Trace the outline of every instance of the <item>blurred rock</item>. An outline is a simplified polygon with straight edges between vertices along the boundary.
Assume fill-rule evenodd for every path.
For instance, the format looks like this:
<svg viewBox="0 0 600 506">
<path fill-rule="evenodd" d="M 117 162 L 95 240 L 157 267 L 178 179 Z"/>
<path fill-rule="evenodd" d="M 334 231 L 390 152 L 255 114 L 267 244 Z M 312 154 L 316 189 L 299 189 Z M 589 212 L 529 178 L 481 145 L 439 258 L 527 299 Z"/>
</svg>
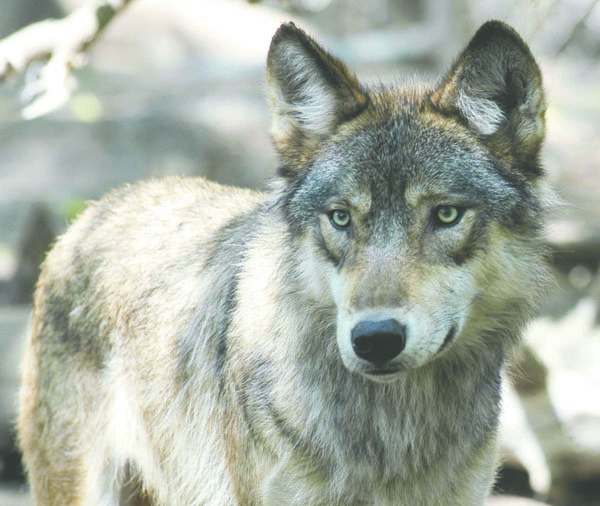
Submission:
<svg viewBox="0 0 600 506">
<path fill-rule="evenodd" d="M 525 336 L 526 346 L 514 374 L 519 395 L 511 388 L 505 392 L 501 439 L 507 466 L 526 469 L 532 489 L 552 499 L 552 503 L 578 506 L 599 504 L 600 500 L 600 404 L 596 401 L 600 387 L 597 359 L 600 354 L 600 329 L 596 323 L 598 300 L 589 296 L 574 301 L 574 307 L 560 318 L 552 317 L 540 318 L 533 322 Z M 595 281 L 590 281 L 590 287 L 595 288 Z"/>
</svg>

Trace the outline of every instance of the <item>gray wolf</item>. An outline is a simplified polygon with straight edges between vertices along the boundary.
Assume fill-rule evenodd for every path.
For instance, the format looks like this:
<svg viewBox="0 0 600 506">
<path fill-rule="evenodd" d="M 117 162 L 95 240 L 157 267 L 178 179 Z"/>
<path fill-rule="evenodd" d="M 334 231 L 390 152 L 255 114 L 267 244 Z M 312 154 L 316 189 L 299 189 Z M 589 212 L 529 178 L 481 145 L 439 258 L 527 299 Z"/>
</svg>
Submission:
<svg viewBox="0 0 600 506">
<path fill-rule="evenodd" d="M 380 505 L 481 506 L 493 480 L 502 370 L 543 291 L 547 273 L 542 229 L 549 201 L 539 155 L 544 133 L 545 102 L 540 72 L 526 44 L 513 29 L 495 20 L 482 26 L 440 82 L 416 87 L 363 86 L 346 67 L 294 24 L 283 24 L 274 36 L 267 60 L 267 91 L 272 113 L 271 134 L 282 163 L 271 191 L 264 193 L 225 187 L 200 179 L 167 178 L 126 186 L 91 204 L 49 252 L 35 294 L 33 327 L 24 360 L 18 429 L 24 459 L 38 506 L 144 504 L 171 506 Z"/>
</svg>

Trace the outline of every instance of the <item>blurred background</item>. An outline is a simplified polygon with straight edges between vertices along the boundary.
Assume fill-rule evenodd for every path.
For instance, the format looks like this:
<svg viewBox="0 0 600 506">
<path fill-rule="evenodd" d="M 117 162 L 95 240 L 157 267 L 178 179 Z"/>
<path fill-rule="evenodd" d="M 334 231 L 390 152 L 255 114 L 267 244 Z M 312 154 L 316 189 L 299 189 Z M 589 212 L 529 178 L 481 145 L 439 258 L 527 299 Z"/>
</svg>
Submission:
<svg viewBox="0 0 600 506">
<path fill-rule="evenodd" d="M 598 0 L 254 0 L 131 0 L 77 62 L 79 68 L 63 78 L 60 98 L 46 110 L 40 103 L 47 91 L 39 87 L 44 61 L 31 64 L 24 72 L 9 72 L 0 84 L 0 506 L 30 505 L 13 436 L 19 361 L 27 329 L 31 296 L 39 265 L 50 244 L 86 204 L 119 184 L 168 174 L 201 175 L 223 183 L 263 188 L 278 165 L 268 135 L 268 112 L 263 95 L 265 59 L 271 37 L 281 21 L 294 20 L 343 59 L 365 82 L 434 80 L 444 72 L 481 23 L 492 18 L 504 20 L 516 28 L 528 42 L 542 69 L 549 103 L 544 160 L 549 176 L 566 204 L 551 214 L 548 238 L 553 250 L 557 284 L 541 316 L 529 327 L 518 363 L 512 373 L 513 385 L 506 390 L 501 440 L 504 460 L 496 492 L 537 499 L 556 506 L 600 506 L 600 66 L 600 8 Z M 48 18 L 61 18 L 91 2 L 87 0 L 0 0 L 0 39 L 33 22 Z M 11 46 L 0 42 L 0 70 L 10 59 Z M 510 504 L 530 504 L 512 498 Z M 509 504 L 503 497 L 494 504 Z"/>
</svg>

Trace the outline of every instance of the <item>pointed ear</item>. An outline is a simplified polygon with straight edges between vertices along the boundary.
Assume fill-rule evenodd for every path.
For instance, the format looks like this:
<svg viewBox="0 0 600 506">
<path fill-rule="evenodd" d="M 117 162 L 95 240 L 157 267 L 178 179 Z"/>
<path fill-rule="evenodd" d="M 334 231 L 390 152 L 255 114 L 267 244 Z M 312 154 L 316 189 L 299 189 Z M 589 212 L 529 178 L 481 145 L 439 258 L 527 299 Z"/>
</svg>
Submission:
<svg viewBox="0 0 600 506">
<path fill-rule="evenodd" d="M 286 23 L 281 26 L 272 39 L 267 62 L 267 91 L 271 109 L 271 134 L 276 148 L 286 166 L 284 170 L 293 172 L 313 156 L 318 144 L 333 133 L 339 125 L 358 115 L 368 104 L 368 96 L 359 83 L 342 62 L 328 53 L 304 32 L 292 23 Z"/>
<path fill-rule="evenodd" d="M 489 21 L 480 28 L 432 96 L 433 105 L 445 115 L 457 115 L 501 157 L 508 158 L 517 163 L 534 175 L 540 172 L 537 161 L 544 134 L 545 99 L 540 71 L 527 45 L 511 27 L 499 21 Z"/>
</svg>

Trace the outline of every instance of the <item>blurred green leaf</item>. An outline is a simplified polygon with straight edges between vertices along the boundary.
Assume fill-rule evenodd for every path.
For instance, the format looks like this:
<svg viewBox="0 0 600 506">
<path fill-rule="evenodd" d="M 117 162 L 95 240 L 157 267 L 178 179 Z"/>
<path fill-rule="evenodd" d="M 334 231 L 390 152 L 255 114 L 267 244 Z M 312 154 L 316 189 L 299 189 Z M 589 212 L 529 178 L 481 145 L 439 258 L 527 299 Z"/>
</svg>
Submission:
<svg viewBox="0 0 600 506">
<path fill-rule="evenodd" d="M 70 222 L 76 219 L 79 214 L 87 207 L 87 201 L 83 199 L 76 198 L 65 201 L 61 205 L 59 211 L 61 216 Z"/>
</svg>

